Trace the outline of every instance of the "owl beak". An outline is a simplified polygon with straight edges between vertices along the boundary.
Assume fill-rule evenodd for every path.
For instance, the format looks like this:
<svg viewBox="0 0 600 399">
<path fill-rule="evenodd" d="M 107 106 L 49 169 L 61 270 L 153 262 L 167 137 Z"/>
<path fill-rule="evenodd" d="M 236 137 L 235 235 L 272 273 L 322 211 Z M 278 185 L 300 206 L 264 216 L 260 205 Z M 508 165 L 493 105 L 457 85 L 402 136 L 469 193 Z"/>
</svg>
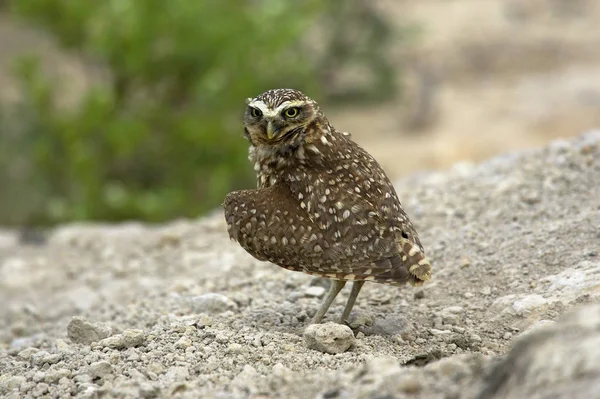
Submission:
<svg viewBox="0 0 600 399">
<path fill-rule="evenodd" d="M 279 125 L 274 122 L 270 121 L 269 120 L 267 127 L 267 136 L 269 140 L 277 139 L 280 135 L 282 130 L 282 126 Z"/>
</svg>

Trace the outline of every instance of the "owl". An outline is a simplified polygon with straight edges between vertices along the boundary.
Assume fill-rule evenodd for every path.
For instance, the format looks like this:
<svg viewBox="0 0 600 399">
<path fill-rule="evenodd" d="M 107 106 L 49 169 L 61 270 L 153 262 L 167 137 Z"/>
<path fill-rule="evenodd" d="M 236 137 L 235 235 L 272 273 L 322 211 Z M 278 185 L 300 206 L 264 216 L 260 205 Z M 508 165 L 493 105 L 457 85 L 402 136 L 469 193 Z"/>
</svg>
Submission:
<svg viewBox="0 0 600 399">
<path fill-rule="evenodd" d="M 273 89 L 247 100 L 244 118 L 244 136 L 249 142 L 249 158 L 257 174 L 258 188 L 231 192 L 226 196 L 223 205 L 229 236 L 256 259 L 273 263 L 283 268 L 331 280 L 329 291 L 310 323 L 320 323 L 334 300 L 347 281 L 354 282 L 339 322 L 346 323 L 363 284 L 367 281 L 396 286 L 408 283 L 417 286 L 430 279 L 432 270 L 416 231 L 405 212 L 389 179 L 376 160 L 350 138 L 349 134 L 335 129 L 315 101 L 299 91 L 291 89 Z"/>
</svg>

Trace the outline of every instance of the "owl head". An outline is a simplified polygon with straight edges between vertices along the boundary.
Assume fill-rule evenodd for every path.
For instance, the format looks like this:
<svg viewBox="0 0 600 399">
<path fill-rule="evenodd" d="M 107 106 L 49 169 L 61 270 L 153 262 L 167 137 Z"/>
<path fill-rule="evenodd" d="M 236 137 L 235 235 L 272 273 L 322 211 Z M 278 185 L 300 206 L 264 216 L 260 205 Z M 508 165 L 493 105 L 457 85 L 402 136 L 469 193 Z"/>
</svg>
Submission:
<svg viewBox="0 0 600 399">
<path fill-rule="evenodd" d="M 255 145 L 270 146 L 279 146 L 292 143 L 296 143 L 303 140 L 312 124 L 322 118 L 322 114 L 317 103 L 299 91 L 292 89 L 274 89 L 265 92 L 254 98 L 246 99 L 247 106 L 244 117 L 245 136 Z"/>
</svg>

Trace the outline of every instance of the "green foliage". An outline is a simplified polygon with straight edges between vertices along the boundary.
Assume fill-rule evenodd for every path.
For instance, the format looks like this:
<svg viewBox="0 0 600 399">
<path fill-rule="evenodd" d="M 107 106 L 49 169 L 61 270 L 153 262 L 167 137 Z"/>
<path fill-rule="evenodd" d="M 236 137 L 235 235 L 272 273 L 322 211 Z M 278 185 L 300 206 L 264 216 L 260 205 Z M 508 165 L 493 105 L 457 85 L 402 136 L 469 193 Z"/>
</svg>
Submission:
<svg viewBox="0 0 600 399">
<path fill-rule="evenodd" d="M 21 59 L 15 70 L 25 96 L 21 105 L 0 116 L 0 147 L 8 142 L 20 150 L 28 165 L 19 171 L 32 208 L 9 221 L 42 224 L 74 220 L 114 220 L 135 219 L 158 221 L 179 217 L 194 217 L 218 205 L 229 190 L 254 186 L 253 173 L 247 159 L 247 143 L 242 136 L 240 123 L 245 99 L 272 87 L 295 87 L 320 97 L 326 79 L 316 71 L 324 65 L 338 67 L 358 58 L 375 58 L 370 68 L 381 66 L 381 46 L 374 47 L 387 33 L 378 19 L 353 57 L 347 57 L 348 42 L 340 46 L 343 30 L 323 41 L 330 50 L 319 56 L 303 39 L 306 31 L 318 21 L 331 24 L 339 10 L 321 1 L 284 2 L 277 0 L 240 0 L 218 1 L 184 0 L 116 0 L 94 1 L 50 0 L 9 0 L 8 5 L 14 14 L 39 24 L 67 49 L 107 72 L 84 92 L 76 106 L 65 106 L 63 95 L 69 82 L 48 78 L 36 59 Z M 22 191 L 12 189 L 13 195 L 22 195 Z M 374 75 L 382 77 L 381 67 Z"/>
<path fill-rule="evenodd" d="M 61 93 L 67 82 L 53 82 L 45 77 L 35 60 L 22 60 L 16 69 L 24 90 L 25 102 L 11 128 L 17 129 L 31 146 L 29 156 L 35 172 L 32 176 L 43 189 L 44 202 L 29 222 L 40 223 L 87 219 L 119 220 L 131 218 L 156 221 L 182 216 L 195 216 L 219 204 L 228 190 L 254 185 L 247 159 L 247 144 L 242 136 L 239 124 L 245 98 L 275 86 L 295 86 L 313 92 L 318 89 L 311 79 L 311 64 L 297 48 L 302 33 L 319 14 L 318 4 L 308 0 L 299 4 L 274 1 L 232 1 L 218 2 L 190 0 L 157 1 L 116 0 L 97 2 L 58 0 L 20 0 L 11 2 L 12 11 L 42 25 L 66 47 L 100 63 L 109 71 L 108 77 L 87 90 L 77 107 L 66 110 L 59 106 Z"/>
</svg>

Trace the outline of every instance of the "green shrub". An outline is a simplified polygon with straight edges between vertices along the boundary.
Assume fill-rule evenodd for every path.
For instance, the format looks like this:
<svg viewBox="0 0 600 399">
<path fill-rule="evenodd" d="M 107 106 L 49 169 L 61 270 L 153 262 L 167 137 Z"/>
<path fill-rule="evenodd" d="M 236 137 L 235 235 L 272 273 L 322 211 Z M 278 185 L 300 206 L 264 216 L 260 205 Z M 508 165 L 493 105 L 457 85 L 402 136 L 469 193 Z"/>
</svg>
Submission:
<svg viewBox="0 0 600 399">
<path fill-rule="evenodd" d="M 24 171 L 33 188 L 29 201 L 33 206 L 19 222 L 43 224 L 74 220 L 117 220 L 134 219 L 161 221 L 177 217 L 194 217 L 218 205 L 229 190 L 255 186 L 254 179 L 247 158 L 247 143 L 242 137 L 240 124 L 245 98 L 274 87 L 296 87 L 318 96 L 321 88 L 315 68 L 322 64 L 327 54 L 318 59 L 302 39 L 305 31 L 325 13 L 335 12 L 319 1 L 285 2 L 277 0 L 241 0 L 219 1 L 183 0 L 118 0 L 96 1 L 46 0 L 13 0 L 8 2 L 11 12 L 44 28 L 67 49 L 100 66 L 107 72 L 105 77 L 86 90 L 77 106 L 65 108 L 60 101 L 66 82 L 53 81 L 43 74 L 37 59 L 22 59 L 15 70 L 25 96 L 21 105 L 3 118 L 2 129 L 10 130 L 30 164 Z"/>
</svg>

